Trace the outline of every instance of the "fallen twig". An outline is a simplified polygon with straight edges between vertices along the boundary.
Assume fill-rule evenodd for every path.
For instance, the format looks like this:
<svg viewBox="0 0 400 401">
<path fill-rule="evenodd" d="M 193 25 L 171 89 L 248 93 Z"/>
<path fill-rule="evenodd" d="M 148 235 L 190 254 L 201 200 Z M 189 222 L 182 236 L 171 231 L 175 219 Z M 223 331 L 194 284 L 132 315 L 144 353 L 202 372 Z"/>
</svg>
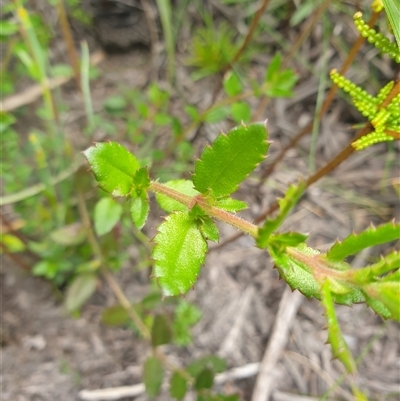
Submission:
<svg viewBox="0 0 400 401">
<path fill-rule="evenodd" d="M 292 293 L 291 288 L 287 287 L 280 303 L 279 308 L 274 326 L 273 331 L 261 362 L 259 372 L 252 396 L 252 401 L 267 401 L 269 398 L 276 384 L 276 377 L 274 373 L 278 361 L 287 342 L 289 331 L 295 319 L 299 307 L 304 297 L 301 293 L 297 292 Z"/>
<path fill-rule="evenodd" d="M 136 385 L 94 390 L 82 390 L 78 395 L 81 400 L 86 401 L 104 401 L 117 400 L 126 397 L 134 397 L 144 393 L 145 391 L 145 385 L 142 383 Z M 215 377 L 215 383 L 221 384 L 230 380 L 236 380 L 248 378 L 256 375 L 259 370 L 259 363 L 251 363 L 241 367 L 235 368 L 220 374 Z M 168 383 L 164 383 L 164 390 L 168 387 Z"/>
<path fill-rule="evenodd" d="M 11 111 L 19 107 L 29 104 L 33 102 L 41 96 L 43 92 L 43 88 L 41 84 L 36 84 L 23 91 L 14 95 L 5 98 L 3 102 L 0 102 L 0 110 L 4 112 Z M 62 85 L 74 78 L 74 75 L 63 77 L 58 77 L 52 78 L 47 81 L 47 85 L 49 89 L 53 89 Z M 97 51 L 90 56 L 91 65 L 96 65 L 100 63 L 104 58 L 104 53 L 101 51 Z"/>
</svg>

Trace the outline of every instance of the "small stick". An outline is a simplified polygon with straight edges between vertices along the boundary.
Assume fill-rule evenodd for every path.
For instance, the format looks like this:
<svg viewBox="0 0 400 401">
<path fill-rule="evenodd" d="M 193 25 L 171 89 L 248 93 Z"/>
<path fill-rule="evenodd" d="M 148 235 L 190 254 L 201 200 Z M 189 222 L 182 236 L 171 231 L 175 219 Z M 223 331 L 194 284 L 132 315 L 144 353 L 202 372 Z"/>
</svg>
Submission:
<svg viewBox="0 0 400 401">
<path fill-rule="evenodd" d="M 251 401 L 267 401 L 269 398 L 276 384 L 276 377 L 274 373 L 278 361 L 287 342 L 290 329 L 295 320 L 295 317 L 304 297 L 301 293 L 297 291 L 292 293 L 291 288 L 287 287 L 280 302 L 278 313 L 271 336 L 260 365 L 260 369 L 252 396 Z"/>
</svg>

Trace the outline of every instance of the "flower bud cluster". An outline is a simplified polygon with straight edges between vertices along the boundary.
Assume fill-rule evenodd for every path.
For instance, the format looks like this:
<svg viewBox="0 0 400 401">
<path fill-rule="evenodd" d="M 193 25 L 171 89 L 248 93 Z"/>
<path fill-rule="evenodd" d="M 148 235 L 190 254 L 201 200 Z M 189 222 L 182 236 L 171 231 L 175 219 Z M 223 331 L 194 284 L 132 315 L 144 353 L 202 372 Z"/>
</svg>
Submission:
<svg viewBox="0 0 400 401">
<path fill-rule="evenodd" d="M 332 70 L 330 74 L 332 81 L 351 96 L 353 103 L 363 116 L 369 120 L 374 128 L 373 132 L 365 136 L 352 143 L 356 150 L 360 150 L 379 142 L 392 141 L 396 138 L 386 132 L 390 131 L 400 133 L 400 94 L 395 96 L 386 107 L 381 107 L 382 104 L 393 88 L 394 82 L 390 82 L 381 89 L 375 98 L 349 80 L 338 73 L 337 70 Z"/>
<path fill-rule="evenodd" d="M 400 63 L 400 49 L 395 42 L 391 42 L 390 40 L 380 33 L 376 32 L 376 30 L 369 27 L 367 23 L 362 19 L 362 12 L 357 12 L 354 16 L 354 22 L 357 29 L 363 37 L 367 39 L 369 43 L 374 44 L 375 47 L 379 49 L 381 53 L 385 53 L 397 63 Z"/>
</svg>

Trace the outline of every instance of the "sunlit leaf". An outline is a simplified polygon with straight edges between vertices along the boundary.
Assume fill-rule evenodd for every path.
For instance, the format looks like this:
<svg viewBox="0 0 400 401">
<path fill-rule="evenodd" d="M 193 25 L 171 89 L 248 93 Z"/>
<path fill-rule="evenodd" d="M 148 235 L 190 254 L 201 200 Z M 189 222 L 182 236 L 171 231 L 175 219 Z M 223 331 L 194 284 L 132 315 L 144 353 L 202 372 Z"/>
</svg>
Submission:
<svg viewBox="0 0 400 401">
<path fill-rule="evenodd" d="M 185 212 L 178 212 L 167 217 L 165 221 L 158 228 L 158 232 L 154 240 L 156 243 L 152 256 L 155 261 L 154 266 L 154 276 L 157 278 L 164 295 L 169 296 L 184 294 L 194 285 L 200 270 L 200 266 L 204 261 L 207 250 L 207 243 L 198 228 L 195 221 Z"/>
<path fill-rule="evenodd" d="M 97 143 L 83 152 L 86 157 L 100 187 L 114 196 L 126 196 L 132 191 L 132 182 L 136 172 L 139 168 L 139 162 L 134 156 L 123 147 L 117 143 L 113 142 L 107 143 Z"/>
<path fill-rule="evenodd" d="M 196 163 L 193 178 L 194 188 L 205 195 L 210 190 L 215 198 L 226 197 L 236 190 L 238 186 L 255 168 L 264 159 L 268 148 L 267 137 L 267 131 L 265 125 L 257 123 L 246 126 L 242 125 L 235 128 L 227 134 L 221 134 L 214 142 L 211 147 L 206 147 L 200 159 Z"/>
</svg>

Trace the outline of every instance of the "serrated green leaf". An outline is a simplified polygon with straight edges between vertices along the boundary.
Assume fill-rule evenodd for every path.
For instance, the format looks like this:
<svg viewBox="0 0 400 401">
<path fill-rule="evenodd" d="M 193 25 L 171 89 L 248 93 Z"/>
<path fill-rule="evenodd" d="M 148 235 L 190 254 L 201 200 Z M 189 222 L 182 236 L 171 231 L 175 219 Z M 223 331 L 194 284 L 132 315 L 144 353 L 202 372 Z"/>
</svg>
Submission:
<svg viewBox="0 0 400 401">
<path fill-rule="evenodd" d="M 164 223 L 159 226 L 157 235 L 154 240 L 156 243 L 152 256 L 155 261 L 154 268 L 154 274 L 165 296 L 171 296 L 184 294 L 194 285 L 200 270 L 201 265 L 204 261 L 208 247 L 206 242 L 197 226 L 195 221 L 189 217 L 188 213 L 182 212 L 178 212 L 167 217 Z"/>
<path fill-rule="evenodd" d="M 152 346 L 155 347 L 160 345 L 167 344 L 171 341 L 172 335 L 171 323 L 168 318 L 164 315 L 156 315 L 153 324 L 152 328 L 151 335 Z"/>
<path fill-rule="evenodd" d="M 388 281 L 378 282 L 370 284 L 364 287 L 365 292 L 372 298 L 381 302 L 386 308 L 390 312 L 391 316 L 390 317 L 398 321 L 400 321 L 400 283 L 397 278 L 397 280 L 392 282 Z M 377 312 L 384 317 L 389 317 L 384 315 L 379 309 Z"/>
<path fill-rule="evenodd" d="M 393 32 L 397 41 L 398 46 L 400 47 L 400 6 L 398 2 L 398 0 L 383 0 L 384 7 L 393 30 Z"/>
<path fill-rule="evenodd" d="M 143 193 L 143 195 L 136 198 L 132 200 L 130 209 L 133 222 L 140 231 L 143 227 L 147 219 L 149 211 L 149 201 L 145 193 Z"/>
<path fill-rule="evenodd" d="M 164 369 L 161 361 L 155 356 L 151 356 L 145 361 L 143 369 L 143 380 L 145 385 L 146 391 L 149 397 L 153 397 L 157 396 L 161 388 L 162 383 L 164 375 Z"/>
<path fill-rule="evenodd" d="M 297 204 L 306 187 L 306 182 L 301 182 L 296 185 L 291 185 L 286 192 L 284 197 L 277 202 L 279 202 L 280 210 L 276 217 L 272 219 L 267 219 L 264 224 L 259 230 L 257 241 L 257 246 L 261 248 L 266 247 L 270 236 L 273 232 L 277 230 L 293 207 Z"/>
<path fill-rule="evenodd" d="M 213 385 L 214 381 L 214 373 L 211 369 L 207 368 L 205 368 L 200 372 L 196 378 L 195 384 L 194 387 L 196 390 L 206 389 L 210 389 Z"/>
<path fill-rule="evenodd" d="M 400 252 L 394 251 L 389 254 L 381 258 L 377 263 L 370 265 L 366 266 L 361 269 L 352 270 L 352 277 L 355 283 L 360 284 L 373 281 L 377 277 L 379 278 L 380 276 L 400 267 Z"/>
<path fill-rule="evenodd" d="M 114 196 L 127 196 L 131 191 L 133 183 L 133 178 L 136 172 L 139 168 L 139 162 L 134 156 L 123 147 L 117 143 L 113 142 L 107 143 L 97 143 L 83 152 L 86 157 L 100 187 Z"/>
<path fill-rule="evenodd" d="M 242 91 L 242 85 L 237 75 L 232 71 L 230 71 L 225 78 L 223 83 L 224 89 L 227 95 L 232 97 L 241 93 Z"/>
<path fill-rule="evenodd" d="M 228 197 L 229 198 L 224 198 L 216 200 L 216 205 L 217 207 L 227 211 L 234 212 L 240 211 L 245 209 L 249 207 L 248 206 L 245 202 Z"/>
<path fill-rule="evenodd" d="M 320 300 L 320 286 L 315 279 L 309 267 L 305 264 L 301 263 L 283 249 L 281 247 L 277 247 L 272 243 L 268 245 L 268 250 L 275 263 L 280 275 L 293 290 L 298 289 L 301 293 L 307 297 L 314 297 Z M 307 248 L 305 245 L 294 248 L 302 250 Z M 318 254 L 315 250 L 316 254 Z"/>
<path fill-rule="evenodd" d="M 156 193 L 156 198 L 159 205 L 162 209 L 170 213 L 176 211 L 187 211 L 187 207 L 181 203 L 174 200 L 162 194 Z M 164 185 L 190 196 L 195 196 L 199 194 L 199 192 L 195 190 L 192 181 L 181 179 L 176 180 L 172 180 L 165 183 Z"/>
<path fill-rule="evenodd" d="M 184 397 L 186 393 L 187 389 L 187 379 L 183 376 L 181 372 L 177 371 L 174 371 L 170 381 L 170 396 L 178 400 L 182 400 Z"/>
<path fill-rule="evenodd" d="M 110 232 L 120 219 L 123 210 L 121 205 L 111 198 L 102 198 L 96 203 L 94 210 L 94 227 L 97 235 L 100 236 Z"/>
<path fill-rule="evenodd" d="M 80 274 L 72 281 L 67 290 L 64 304 L 68 312 L 71 313 L 81 308 L 81 307 L 90 297 L 94 292 L 96 288 L 97 279 L 96 275 L 92 274 Z"/>
<path fill-rule="evenodd" d="M 206 147 L 200 159 L 195 163 L 195 172 L 193 176 L 193 182 L 196 190 L 205 195 L 210 189 L 215 198 L 227 197 L 238 188 L 238 186 L 255 168 L 264 158 L 268 148 L 267 137 L 267 132 L 265 124 L 256 123 L 246 126 L 242 125 L 235 128 L 226 135 L 222 134 L 215 140 L 211 147 Z"/>
<path fill-rule="evenodd" d="M 205 239 L 212 240 L 210 241 L 218 242 L 219 240 L 219 232 L 218 228 L 215 223 L 210 217 L 206 216 L 205 215 L 202 219 L 202 223 L 198 226 L 203 235 Z"/>
<path fill-rule="evenodd" d="M 376 313 L 385 319 L 388 319 L 393 318 L 391 313 L 387 308 L 381 301 L 376 298 L 371 297 L 369 296 L 367 291 L 364 291 L 364 295 L 366 304 Z"/>
<path fill-rule="evenodd" d="M 342 260 L 348 256 L 355 254 L 366 248 L 393 241 L 400 239 L 400 225 L 393 222 L 391 222 L 375 227 L 371 226 L 364 231 L 358 234 L 352 234 L 340 242 L 336 242 L 327 253 L 327 257 L 332 260 Z"/>
<path fill-rule="evenodd" d="M 247 123 L 251 121 L 251 109 L 249 105 L 245 102 L 236 102 L 231 105 L 231 112 L 233 120 L 237 123 Z"/>
</svg>

